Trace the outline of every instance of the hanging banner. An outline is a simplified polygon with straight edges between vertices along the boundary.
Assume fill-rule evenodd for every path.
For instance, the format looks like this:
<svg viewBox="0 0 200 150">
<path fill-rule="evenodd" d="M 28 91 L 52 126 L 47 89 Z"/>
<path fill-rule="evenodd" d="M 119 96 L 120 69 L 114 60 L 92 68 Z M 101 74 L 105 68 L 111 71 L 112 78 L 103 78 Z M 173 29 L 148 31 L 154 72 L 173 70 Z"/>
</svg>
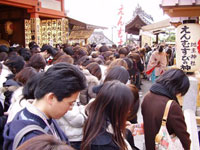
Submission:
<svg viewBox="0 0 200 150">
<path fill-rule="evenodd" d="M 118 45 L 122 45 L 123 43 L 123 36 L 124 28 L 123 15 L 124 15 L 123 10 L 123 5 L 121 5 L 121 6 L 118 13 L 119 19 L 117 24 L 118 32 L 118 37 L 119 41 L 118 39 Z"/>
<path fill-rule="evenodd" d="M 177 67 L 187 72 L 192 72 L 196 71 L 200 69 L 200 25 L 198 24 L 194 24 L 190 23 L 192 24 L 183 24 L 179 26 L 178 25 L 176 36 L 176 59 Z"/>
</svg>

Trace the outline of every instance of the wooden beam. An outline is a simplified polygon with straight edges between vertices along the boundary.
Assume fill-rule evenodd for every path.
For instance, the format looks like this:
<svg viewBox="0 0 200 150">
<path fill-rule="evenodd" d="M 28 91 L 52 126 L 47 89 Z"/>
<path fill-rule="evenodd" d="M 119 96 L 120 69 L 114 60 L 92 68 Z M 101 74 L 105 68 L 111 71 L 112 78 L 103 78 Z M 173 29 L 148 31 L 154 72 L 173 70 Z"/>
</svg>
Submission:
<svg viewBox="0 0 200 150">
<path fill-rule="evenodd" d="M 162 7 L 164 12 L 165 13 L 169 15 L 171 17 L 196 17 L 200 16 L 200 6 L 186 6 L 188 7 L 184 6 L 186 7 Z"/>
<path fill-rule="evenodd" d="M 40 16 L 44 17 L 57 18 L 64 18 L 65 17 L 65 13 L 61 11 L 54 10 L 45 8 L 39 8 L 39 10 L 36 10 L 39 15 Z"/>
<path fill-rule="evenodd" d="M 28 8 L 32 8 L 37 6 L 38 0 L 0 0 L 0 4 L 8 5 L 17 7 Z"/>
</svg>

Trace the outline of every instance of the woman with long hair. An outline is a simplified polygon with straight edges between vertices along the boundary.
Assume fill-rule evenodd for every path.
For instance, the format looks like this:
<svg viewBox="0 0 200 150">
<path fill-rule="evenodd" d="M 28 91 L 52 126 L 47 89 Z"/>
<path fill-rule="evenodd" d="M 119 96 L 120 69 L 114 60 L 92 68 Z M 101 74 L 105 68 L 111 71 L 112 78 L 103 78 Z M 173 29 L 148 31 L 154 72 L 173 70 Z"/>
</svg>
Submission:
<svg viewBox="0 0 200 150">
<path fill-rule="evenodd" d="M 166 105 L 169 100 L 173 100 L 173 101 L 170 107 L 166 126 L 168 131 L 170 135 L 175 134 L 180 140 L 184 149 L 189 150 L 191 141 L 189 137 L 189 132 L 188 134 L 186 124 L 185 122 L 183 113 L 181 107 L 177 98 L 178 95 L 184 96 L 187 92 L 189 88 L 190 85 L 189 80 L 185 73 L 182 70 L 178 69 L 170 69 L 162 74 L 151 87 L 149 92 L 145 95 L 142 105 L 141 105 L 144 124 L 144 133 L 146 149 L 149 150 L 154 150 L 155 148 L 155 139 L 156 135 L 159 131 L 161 125 L 162 119 Z"/>
<path fill-rule="evenodd" d="M 88 114 L 88 118 L 85 124 L 84 128 L 84 132 L 83 139 L 81 147 L 82 150 L 127 150 L 132 149 L 132 148 L 125 138 L 126 126 L 126 122 L 130 112 L 133 107 L 134 101 L 134 97 L 129 87 L 119 81 L 113 80 L 115 81 L 109 81 L 105 82 L 94 101 L 87 106 L 86 113 Z"/>
</svg>

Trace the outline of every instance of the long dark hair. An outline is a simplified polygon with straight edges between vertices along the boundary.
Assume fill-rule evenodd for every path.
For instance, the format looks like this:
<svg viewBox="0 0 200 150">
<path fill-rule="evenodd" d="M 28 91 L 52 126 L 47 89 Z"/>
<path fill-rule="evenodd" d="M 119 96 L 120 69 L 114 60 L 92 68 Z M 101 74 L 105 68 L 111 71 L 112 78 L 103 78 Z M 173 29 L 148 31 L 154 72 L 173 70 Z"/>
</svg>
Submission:
<svg viewBox="0 0 200 150">
<path fill-rule="evenodd" d="M 81 147 L 82 150 L 90 150 L 91 145 L 92 141 L 100 132 L 103 128 L 108 125 L 107 121 L 109 121 L 112 126 L 114 132 L 112 138 L 115 143 L 119 148 L 121 150 L 126 150 L 127 148 L 122 135 L 125 132 L 126 122 L 128 115 L 133 104 L 134 97 L 130 89 L 124 84 L 118 81 L 114 80 L 115 81 L 107 81 L 103 86 L 97 96 L 94 102 L 91 103 L 87 108 L 88 118 L 85 124 L 84 129 L 83 141 Z"/>
</svg>

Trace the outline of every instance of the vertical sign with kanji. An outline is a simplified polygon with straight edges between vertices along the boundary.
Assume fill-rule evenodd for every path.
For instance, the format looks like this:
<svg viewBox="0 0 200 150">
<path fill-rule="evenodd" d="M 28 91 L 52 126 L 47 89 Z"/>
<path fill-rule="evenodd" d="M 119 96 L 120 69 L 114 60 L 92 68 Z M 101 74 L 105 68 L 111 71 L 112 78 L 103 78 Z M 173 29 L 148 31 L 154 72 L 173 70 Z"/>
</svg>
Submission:
<svg viewBox="0 0 200 150">
<path fill-rule="evenodd" d="M 118 12 L 119 19 L 117 24 L 118 30 L 118 37 L 119 41 L 118 39 L 118 45 L 122 45 L 123 43 L 123 29 L 124 31 L 123 26 L 124 26 L 123 17 L 124 13 L 123 12 L 123 6 L 121 3 L 121 5 Z"/>
<path fill-rule="evenodd" d="M 198 24 L 183 24 L 179 26 L 178 25 L 176 36 L 176 57 L 177 67 L 187 72 L 193 72 L 200 69 L 200 25 Z"/>
</svg>

